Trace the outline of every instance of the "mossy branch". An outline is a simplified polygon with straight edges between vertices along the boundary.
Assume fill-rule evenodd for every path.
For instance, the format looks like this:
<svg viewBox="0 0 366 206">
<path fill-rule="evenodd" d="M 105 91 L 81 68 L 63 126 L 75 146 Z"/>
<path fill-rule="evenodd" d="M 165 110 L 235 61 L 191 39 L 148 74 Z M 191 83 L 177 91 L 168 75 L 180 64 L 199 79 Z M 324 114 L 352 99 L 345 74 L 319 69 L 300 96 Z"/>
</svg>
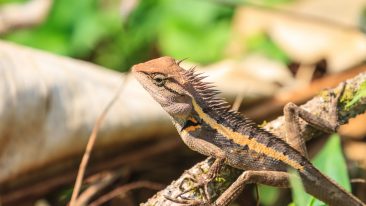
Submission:
<svg viewBox="0 0 366 206">
<path fill-rule="evenodd" d="M 366 72 L 346 81 L 346 87 L 343 93 L 339 104 L 338 105 L 338 116 L 340 124 L 344 124 L 347 123 L 349 119 L 365 112 L 366 108 Z M 145 206 L 156 205 L 182 205 L 166 199 L 164 196 L 167 195 L 173 197 L 185 190 L 192 187 L 194 177 L 198 177 L 206 173 L 212 163 L 212 158 L 209 158 L 204 161 L 198 163 L 190 169 L 184 172 L 182 176 L 164 189 L 153 196 L 146 203 L 140 204 Z M 314 114 L 326 119 L 329 114 L 330 96 L 342 91 L 339 84 L 337 87 L 331 90 L 326 90 L 306 103 L 300 106 L 303 108 Z M 212 198 L 216 198 L 231 185 L 242 172 L 243 171 L 225 165 L 221 170 L 219 175 L 210 186 L 210 190 Z M 281 116 L 265 125 L 264 128 L 279 136 L 281 138 L 285 138 L 284 123 L 284 117 Z M 322 136 L 324 133 L 311 127 L 305 122 L 301 120 L 301 125 L 303 137 L 308 140 Z M 201 190 L 193 190 L 183 195 L 187 198 L 197 200 L 202 200 L 203 196 Z"/>
</svg>

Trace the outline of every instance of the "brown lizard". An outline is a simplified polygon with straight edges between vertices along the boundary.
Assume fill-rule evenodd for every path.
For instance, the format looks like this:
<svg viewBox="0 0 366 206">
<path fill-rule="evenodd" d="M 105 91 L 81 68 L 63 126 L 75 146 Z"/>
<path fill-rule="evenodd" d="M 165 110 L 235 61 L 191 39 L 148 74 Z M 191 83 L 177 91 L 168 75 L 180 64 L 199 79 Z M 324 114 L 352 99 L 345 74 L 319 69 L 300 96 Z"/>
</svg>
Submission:
<svg viewBox="0 0 366 206">
<path fill-rule="evenodd" d="M 286 141 L 259 127 L 250 120 L 244 117 L 237 112 L 230 110 L 230 105 L 222 99 L 217 96 L 218 92 L 211 83 L 203 82 L 204 76 L 198 74 L 192 69 L 186 70 L 180 67 L 179 62 L 170 57 L 163 57 L 133 66 L 132 70 L 138 80 L 142 85 L 170 116 L 184 143 L 193 150 L 216 159 L 207 174 L 197 186 L 204 186 L 207 194 L 207 184 L 214 179 L 223 163 L 244 171 L 234 183 L 219 197 L 214 202 L 208 197 L 206 202 L 199 203 L 180 200 L 176 197 L 166 197 L 170 200 L 183 203 L 224 206 L 230 204 L 248 183 L 256 183 L 279 187 L 289 187 L 289 179 L 291 175 L 287 170 L 292 169 L 298 172 L 306 192 L 332 206 L 366 206 L 360 200 L 342 188 L 332 180 L 325 176 L 313 166 L 307 157 L 307 153 L 304 141 L 300 136 L 298 117 L 300 117 L 315 127 L 329 133 L 335 131 L 338 125 L 336 108 L 341 92 L 332 99 L 332 104 L 330 121 L 319 118 L 292 103 L 287 104 L 284 109 L 286 124 Z"/>
</svg>

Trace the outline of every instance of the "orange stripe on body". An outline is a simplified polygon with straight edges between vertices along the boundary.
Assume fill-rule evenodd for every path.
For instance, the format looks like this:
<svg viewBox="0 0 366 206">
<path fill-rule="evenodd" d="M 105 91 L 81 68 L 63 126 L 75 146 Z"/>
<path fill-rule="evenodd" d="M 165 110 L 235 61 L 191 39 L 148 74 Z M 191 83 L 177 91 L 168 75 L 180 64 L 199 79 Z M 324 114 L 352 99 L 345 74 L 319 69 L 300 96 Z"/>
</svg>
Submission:
<svg viewBox="0 0 366 206">
<path fill-rule="evenodd" d="M 297 162 L 284 155 L 280 152 L 277 151 L 272 148 L 270 148 L 263 144 L 258 142 L 253 138 L 251 139 L 246 135 L 233 131 L 232 129 L 224 126 L 220 124 L 214 119 L 210 117 L 210 116 L 203 112 L 202 108 L 201 108 L 193 98 L 192 103 L 195 111 L 197 112 L 201 119 L 203 119 L 208 125 L 217 130 L 217 132 L 224 136 L 225 137 L 232 140 L 236 143 L 240 145 L 246 145 L 252 150 L 266 155 L 270 157 L 281 161 L 284 162 L 294 168 L 299 170 L 303 170 L 305 168 Z"/>
<path fill-rule="evenodd" d="M 187 119 L 194 123 L 198 123 L 196 119 L 192 117 L 190 117 Z"/>
<path fill-rule="evenodd" d="M 195 126 L 190 126 L 184 129 L 186 132 L 192 132 L 202 127 L 200 126 L 202 125 L 193 125 Z"/>
</svg>

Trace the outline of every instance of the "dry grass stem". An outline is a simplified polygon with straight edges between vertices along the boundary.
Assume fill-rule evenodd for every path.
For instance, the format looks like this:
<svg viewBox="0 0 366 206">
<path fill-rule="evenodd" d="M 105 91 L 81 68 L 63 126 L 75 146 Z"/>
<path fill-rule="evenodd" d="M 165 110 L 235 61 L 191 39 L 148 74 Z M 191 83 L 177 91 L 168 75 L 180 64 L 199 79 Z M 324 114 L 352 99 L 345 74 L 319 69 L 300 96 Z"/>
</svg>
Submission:
<svg viewBox="0 0 366 206">
<path fill-rule="evenodd" d="M 112 105 L 113 105 L 118 98 L 120 94 L 125 86 L 128 79 L 129 75 L 126 75 L 126 76 L 120 87 L 117 91 L 115 95 L 108 104 L 103 111 L 96 121 L 91 134 L 89 137 L 89 140 L 87 144 L 86 149 L 83 156 L 81 161 L 76 179 L 75 184 L 70 203 L 69 205 L 72 206 L 76 206 L 76 201 L 81 188 L 82 182 L 88 162 L 90 158 L 91 153 L 94 146 L 99 129 L 107 114 Z"/>
<path fill-rule="evenodd" d="M 117 196 L 132 190 L 142 188 L 147 188 L 153 190 L 159 190 L 165 187 L 161 184 L 148 181 L 138 181 L 129 184 L 123 185 L 119 187 L 104 195 L 95 201 L 90 204 L 90 206 L 97 206 L 101 205 L 106 202 Z"/>
</svg>

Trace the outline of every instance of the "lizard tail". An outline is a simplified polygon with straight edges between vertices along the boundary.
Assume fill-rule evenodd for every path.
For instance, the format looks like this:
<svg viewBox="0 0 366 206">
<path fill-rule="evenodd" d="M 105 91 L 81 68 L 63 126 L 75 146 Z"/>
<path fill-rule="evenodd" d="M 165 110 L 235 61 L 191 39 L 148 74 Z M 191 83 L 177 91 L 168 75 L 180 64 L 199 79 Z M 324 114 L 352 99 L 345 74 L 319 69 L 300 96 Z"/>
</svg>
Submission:
<svg viewBox="0 0 366 206">
<path fill-rule="evenodd" d="M 307 192 L 320 200 L 331 206 L 366 206 L 366 204 L 349 192 L 345 190 L 334 181 L 327 177 L 322 174 L 319 170 L 312 166 L 310 166 L 306 171 L 299 174 L 303 182 L 304 187 Z"/>
</svg>

